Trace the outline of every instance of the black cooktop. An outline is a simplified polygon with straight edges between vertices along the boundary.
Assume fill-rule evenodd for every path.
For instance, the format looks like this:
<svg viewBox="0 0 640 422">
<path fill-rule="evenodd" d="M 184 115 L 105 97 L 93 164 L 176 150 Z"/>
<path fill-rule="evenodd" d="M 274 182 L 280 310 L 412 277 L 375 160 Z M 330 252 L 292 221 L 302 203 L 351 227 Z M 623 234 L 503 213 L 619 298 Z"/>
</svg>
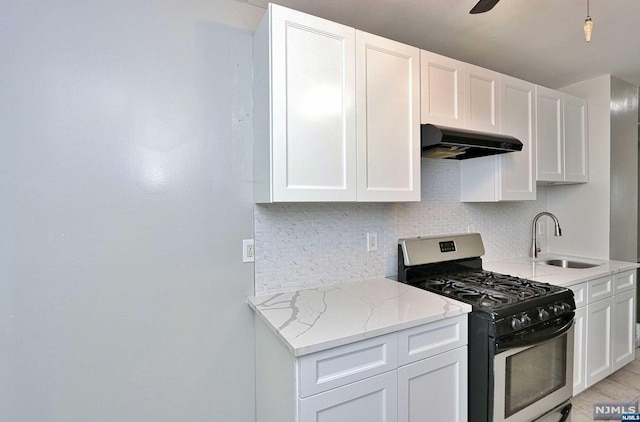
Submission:
<svg viewBox="0 0 640 422">
<path fill-rule="evenodd" d="M 510 305 L 559 292 L 564 289 L 557 286 L 533 281 L 517 277 L 481 270 L 467 272 L 426 277 L 421 280 L 414 280 L 411 284 L 479 307 L 492 310 L 501 308 Z"/>
</svg>

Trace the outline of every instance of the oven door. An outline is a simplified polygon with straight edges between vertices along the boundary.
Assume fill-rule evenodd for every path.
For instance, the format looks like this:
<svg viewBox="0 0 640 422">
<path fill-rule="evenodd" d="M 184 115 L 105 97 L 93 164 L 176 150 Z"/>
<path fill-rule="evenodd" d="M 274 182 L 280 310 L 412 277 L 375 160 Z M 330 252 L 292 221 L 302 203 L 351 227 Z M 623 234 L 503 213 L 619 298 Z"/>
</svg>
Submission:
<svg viewBox="0 0 640 422">
<path fill-rule="evenodd" d="M 494 422 L 530 421 L 540 417 L 572 397 L 574 344 L 573 321 L 570 320 L 552 331 L 554 336 L 527 346 L 509 348 L 495 355 L 494 362 Z"/>
</svg>

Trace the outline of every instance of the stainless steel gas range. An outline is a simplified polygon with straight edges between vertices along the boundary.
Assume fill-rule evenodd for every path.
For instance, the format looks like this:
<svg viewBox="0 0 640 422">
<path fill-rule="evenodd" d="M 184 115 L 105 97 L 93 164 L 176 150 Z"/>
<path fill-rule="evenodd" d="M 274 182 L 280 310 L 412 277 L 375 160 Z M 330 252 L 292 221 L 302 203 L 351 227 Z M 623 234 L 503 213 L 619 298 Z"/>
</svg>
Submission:
<svg viewBox="0 0 640 422">
<path fill-rule="evenodd" d="M 573 322 L 575 306 L 572 290 L 556 286 L 483 270 L 481 257 L 485 252 L 480 234 L 468 234 L 410 238 L 398 240 L 398 280 L 416 287 L 471 304 L 473 309 L 469 315 L 468 376 L 469 422 L 570 421 L 573 374 Z"/>
</svg>

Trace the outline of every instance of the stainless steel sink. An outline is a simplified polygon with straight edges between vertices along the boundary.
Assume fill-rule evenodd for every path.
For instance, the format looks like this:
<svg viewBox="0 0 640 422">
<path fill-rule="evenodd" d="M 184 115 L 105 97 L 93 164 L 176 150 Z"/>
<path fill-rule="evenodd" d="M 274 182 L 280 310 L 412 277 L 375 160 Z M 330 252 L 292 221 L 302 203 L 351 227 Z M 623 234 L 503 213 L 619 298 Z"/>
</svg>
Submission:
<svg viewBox="0 0 640 422">
<path fill-rule="evenodd" d="M 548 260 L 542 261 L 542 263 L 553 266 L 568 268 L 580 269 L 591 268 L 601 265 L 602 264 L 595 264 L 578 261 L 569 260 L 565 259 L 550 259 Z"/>
</svg>

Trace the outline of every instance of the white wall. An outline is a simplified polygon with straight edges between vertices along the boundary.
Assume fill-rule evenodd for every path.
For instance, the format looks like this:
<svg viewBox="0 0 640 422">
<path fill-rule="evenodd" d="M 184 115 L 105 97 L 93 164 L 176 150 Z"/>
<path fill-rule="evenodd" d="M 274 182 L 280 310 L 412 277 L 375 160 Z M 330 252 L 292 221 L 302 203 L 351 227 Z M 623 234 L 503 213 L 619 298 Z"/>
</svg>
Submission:
<svg viewBox="0 0 640 422">
<path fill-rule="evenodd" d="M 64 0 L 41 2 L 6 0 L 0 2 L 0 146 L 0 420 L 27 422 L 254 421 L 253 324 L 245 297 L 253 292 L 253 265 L 240 263 L 240 240 L 252 236 L 251 33 L 263 11 L 229 0 L 130 0 L 94 1 Z"/>
</svg>

